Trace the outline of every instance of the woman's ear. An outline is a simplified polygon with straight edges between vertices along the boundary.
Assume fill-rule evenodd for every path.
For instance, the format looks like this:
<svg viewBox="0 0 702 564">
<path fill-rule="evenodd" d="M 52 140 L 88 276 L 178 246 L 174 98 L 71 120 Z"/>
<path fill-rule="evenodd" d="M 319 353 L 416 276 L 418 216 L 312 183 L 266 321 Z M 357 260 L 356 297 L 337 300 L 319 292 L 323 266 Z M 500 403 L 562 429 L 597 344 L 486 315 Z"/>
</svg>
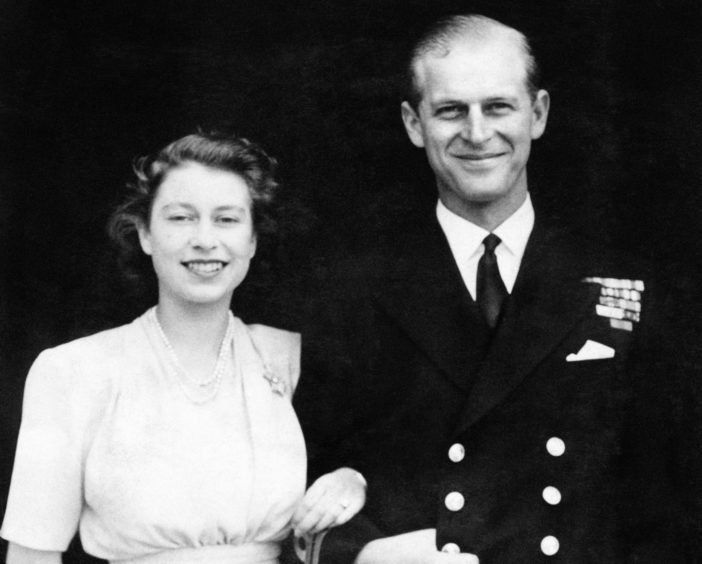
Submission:
<svg viewBox="0 0 702 564">
<path fill-rule="evenodd" d="M 251 245 L 249 259 L 253 259 L 257 250 L 257 235 L 254 233 L 251 240 Z"/>
<path fill-rule="evenodd" d="M 151 236 L 148 228 L 141 219 L 137 224 L 137 231 L 141 248 L 145 254 L 150 255 L 152 254 Z"/>
</svg>

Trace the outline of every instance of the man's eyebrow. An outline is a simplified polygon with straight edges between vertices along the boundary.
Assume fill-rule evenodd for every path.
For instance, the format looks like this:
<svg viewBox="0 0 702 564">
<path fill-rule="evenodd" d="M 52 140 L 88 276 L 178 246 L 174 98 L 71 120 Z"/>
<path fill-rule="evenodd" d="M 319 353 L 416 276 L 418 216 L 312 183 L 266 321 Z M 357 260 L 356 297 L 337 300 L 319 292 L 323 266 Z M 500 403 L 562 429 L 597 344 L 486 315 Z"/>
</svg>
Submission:
<svg viewBox="0 0 702 564">
<path fill-rule="evenodd" d="M 464 101 L 448 97 L 446 98 L 439 98 L 435 100 L 430 102 L 431 107 L 446 106 L 453 106 L 466 107 L 469 105 Z"/>
<path fill-rule="evenodd" d="M 510 95 L 500 95 L 496 96 L 492 96 L 487 98 L 482 102 L 484 103 L 505 101 L 514 102 L 518 102 L 518 97 Z"/>
<path fill-rule="evenodd" d="M 470 105 L 468 102 L 450 97 L 443 98 L 438 98 L 430 102 L 431 107 L 446 106 L 466 107 Z M 512 95 L 506 95 L 494 95 L 480 100 L 481 104 L 496 102 L 509 102 L 514 103 L 518 102 L 519 97 Z"/>
</svg>

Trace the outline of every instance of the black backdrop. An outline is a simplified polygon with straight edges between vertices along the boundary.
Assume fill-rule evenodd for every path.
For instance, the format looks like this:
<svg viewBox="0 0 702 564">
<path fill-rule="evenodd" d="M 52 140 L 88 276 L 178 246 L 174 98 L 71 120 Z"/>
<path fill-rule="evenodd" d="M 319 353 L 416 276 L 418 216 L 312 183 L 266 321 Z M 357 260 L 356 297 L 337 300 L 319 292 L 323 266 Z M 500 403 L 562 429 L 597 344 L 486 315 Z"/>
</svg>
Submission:
<svg viewBox="0 0 702 564">
<path fill-rule="evenodd" d="M 464 2 L 421 0 L 195 1 L 150 2 L 143 0 L 52 2 L 36 0 L 1 0 L 0 13 L 0 251 L 3 265 L 0 298 L 0 384 L 2 437 L 0 463 L 0 503 L 6 494 L 20 411 L 22 383 L 30 362 L 42 348 L 132 319 L 146 305 L 120 285 L 104 230 L 105 219 L 129 176 L 131 160 L 199 127 L 229 128 L 258 141 L 280 160 L 289 216 L 270 261 L 260 262 L 235 299 L 235 308 L 246 320 L 295 327 L 293 302 L 305 299 L 304 277 L 320 257 L 357 250 L 373 243 L 382 231 L 389 236 L 435 195 L 423 155 L 406 140 L 399 117 L 398 81 L 407 39 L 439 12 L 476 10 L 525 30 L 533 38 L 553 100 L 547 135 L 535 145 L 530 166 L 530 183 L 536 205 L 606 243 L 644 256 L 659 265 L 662 273 L 680 272 L 698 280 L 701 271 L 702 145 L 702 5 L 698 0 L 567 0 Z"/>
</svg>

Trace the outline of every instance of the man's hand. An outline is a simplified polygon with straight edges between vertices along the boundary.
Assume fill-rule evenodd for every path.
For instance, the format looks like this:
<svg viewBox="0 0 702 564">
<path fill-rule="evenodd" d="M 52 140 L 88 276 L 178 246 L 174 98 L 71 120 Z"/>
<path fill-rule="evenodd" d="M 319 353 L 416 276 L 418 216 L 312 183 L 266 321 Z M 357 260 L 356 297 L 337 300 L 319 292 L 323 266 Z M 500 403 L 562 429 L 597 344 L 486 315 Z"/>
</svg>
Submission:
<svg viewBox="0 0 702 564">
<path fill-rule="evenodd" d="M 438 551 L 436 547 L 436 529 L 426 529 L 375 540 L 366 545 L 356 559 L 355 564 L 480 564 L 477 556 L 468 553 L 450 554 Z"/>
<path fill-rule="evenodd" d="M 350 468 L 340 468 L 317 479 L 308 489 L 303 499 L 298 506 L 292 519 L 295 536 L 299 537 L 308 534 L 316 534 L 327 528 L 344 524 L 354 516 L 365 505 L 366 493 L 366 482 L 361 474 Z"/>
</svg>

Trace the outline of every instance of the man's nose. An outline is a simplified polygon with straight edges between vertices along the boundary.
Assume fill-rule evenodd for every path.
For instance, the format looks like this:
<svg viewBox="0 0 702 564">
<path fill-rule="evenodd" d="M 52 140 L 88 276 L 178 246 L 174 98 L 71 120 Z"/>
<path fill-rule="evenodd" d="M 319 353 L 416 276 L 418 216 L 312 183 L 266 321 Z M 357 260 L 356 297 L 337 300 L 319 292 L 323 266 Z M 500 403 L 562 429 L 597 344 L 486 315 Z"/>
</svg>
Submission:
<svg viewBox="0 0 702 564">
<path fill-rule="evenodd" d="M 491 127 L 489 122 L 485 117 L 480 109 L 474 110 L 472 107 L 465 119 L 461 133 L 463 139 L 474 145 L 480 145 L 486 142 L 491 137 Z"/>
</svg>

